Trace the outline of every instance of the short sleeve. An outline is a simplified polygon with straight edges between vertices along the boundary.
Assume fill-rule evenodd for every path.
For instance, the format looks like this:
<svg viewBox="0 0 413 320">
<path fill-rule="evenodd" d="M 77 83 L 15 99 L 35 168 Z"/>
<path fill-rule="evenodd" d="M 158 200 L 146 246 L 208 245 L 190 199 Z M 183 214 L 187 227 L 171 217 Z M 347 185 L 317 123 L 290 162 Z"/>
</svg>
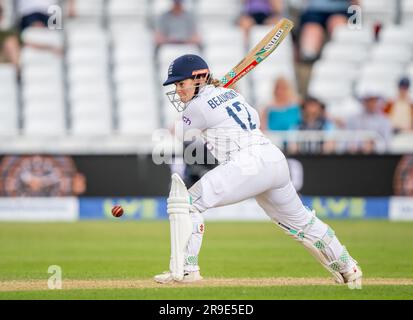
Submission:
<svg viewBox="0 0 413 320">
<path fill-rule="evenodd" d="M 184 112 L 182 116 L 184 131 L 185 132 L 192 129 L 197 129 L 201 131 L 202 131 L 208 128 L 208 123 L 207 118 L 203 109 L 203 105 L 200 103 L 198 103 L 192 102 Z"/>
</svg>

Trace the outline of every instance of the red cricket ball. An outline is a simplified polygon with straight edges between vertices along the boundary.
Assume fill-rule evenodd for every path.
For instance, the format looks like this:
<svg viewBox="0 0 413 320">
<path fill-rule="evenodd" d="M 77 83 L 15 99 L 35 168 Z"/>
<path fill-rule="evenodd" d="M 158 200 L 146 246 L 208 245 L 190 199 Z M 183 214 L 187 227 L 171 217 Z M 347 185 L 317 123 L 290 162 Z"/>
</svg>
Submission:
<svg viewBox="0 0 413 320">
<path fill-rule="evenodd" d="M 123 211 L 124 212 L 122 207 L 118 205 L 117 205 L 112 208 L 112 215 L 115 217 L 120 217 L 123 215 Z"/>
</svg>

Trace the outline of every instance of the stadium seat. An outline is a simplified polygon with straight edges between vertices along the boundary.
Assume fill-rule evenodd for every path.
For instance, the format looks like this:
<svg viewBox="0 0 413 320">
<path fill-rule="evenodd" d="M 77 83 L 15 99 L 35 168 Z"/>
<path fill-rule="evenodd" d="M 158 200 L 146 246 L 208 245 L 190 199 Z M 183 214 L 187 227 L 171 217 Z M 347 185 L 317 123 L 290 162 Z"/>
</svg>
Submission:
<svg viewBox="0 0 413 320">
<path fill-rule="evenodd" d="M 23 109 L 23 113 L 25 114 L 30 113 L 32 114 L 37 113 L 42 114 L 46 114 L 49 112 L 55 114 L 63 114 L 65 109 L 65 104 L 63 100 L 61 101 L 56 100 L 52 95 L 52 100 L 48 97 L 41 97 L 37 99 L 33 99 L 26 102 Z"/>
<path fill-rule="evenodd" d="M 77 136 L 106 136 L 112 134 L 112 124 L 111 120 L 107 117 L 99 117 L 96 115 L 92 118 L 89 116 L 81 117 L 75 118 L 77 119 L 72 120 L 71 134 Z"/>
<path fill-rule="evenodd" d="M 15 83 L 17 79 L 17 72 L 15 66 L 11 64 L 9 64 L 3 63 L 5 64 L 0 64 L 0 82 L 3 86 L 4 83 L 12 82 Z"/>
<path fill-rule="evenodd" d="M 129 115 L 126 117 L 119 118 L 119 126 L 118 133 L 124 135 L 145 135 L 149 136 L 153 134 L 153 133 L 158 127 L 157 123 L 151 119 L 147 119 L 146 121 L 140 121 L 141 117 L 132 117 Z"/>
<path fill-rule="evenodd" d="M 390 98 L 394 97 L 396 93 L 397 85 L 399 79 L 404 73 L 404 68 L 402 64 L 394 63 L 390 63 L 372 62 L 363 66 L 361 70 L 360 77 L 356 85 L 356 94 L 359 96 L 365 92 L 369 92 L 371 91 L 381 93 L 382 97 Z"/>
<path fill-rule="evenodd" d="M 18 134 L 18 112 L 17 105 L 14 101 L 8 100 L 3 100 L 0 95 L 0 136 L 5 136 L 14 135 Z"/>
<path fill-rule="evenodd" d="M 222 23 L 206 24 L 201 24 L 200 29 L 203 41 L 208 49 L 209 46 L 224 47 L 241 47 L 242 50 L 241 55 L 244 51 L 243 43 L 244 41 L 243 34 L 240 28 L 234 27 L 232 24 L 220 22 Z"/>
<path fill-rule="evenodd" d="M 395 97 L 397 93 L 397 83 L 398 79 L 397 77 L 381 79 L 373 81 L 371 78 L 365 77 L 361 77 L 357 82 L 355 88 L 355 94 L 357 97 L 361 97 L 366 94 L 370 94 L 372 92 L 382 97 L 387 99 L 391 99 Z"/>
<path fill-rule="evenodd" d="M 326 107 L 326 111 L 328 116 L 334 119 L 338 119 L 344 121 L 356 115 L 361 113 L 363 108 L 359 100 L 351 96 L 350 96 L 337 100 L 332 100 L 327 103 Z"/>
<path fill-rule="evenodd" d="M 115 41 L 118 39 L 124 39 L 130 37 L 131 34 L 133 38 L 140 38 L 138 39 L 152 38 L 151 29 L 149 29 L 150 24 L 148 22 L 148 18 L 143 16 L 134 17 L 132 16 L 110 16 L 108 23 L 108 28 L 113 41 Z M 132 45 L 136 42 L 132 41 L 130 42 Z"/>
<path fill-rule="evenodd" d="M 217 21 L 221 21 L 225 20 L 228 21 L 232 21 L 238 16 L 241 11 L 241 2 L 237 0 L 227 0 L 223 1 L 217 0 L 199 0 L 196 6 L 196 11 L 198 15 L 203 19 L 208 19 Z"/>
<path fill-rule="evenodd" d="M 96 97 L 80 98 L 71 101 L 71 113 L 72 117 L 81 117 L 89 115 L 94 115 L 98 114 L 107 117 L 111 117 L 111 105 L 108 100 L 99 96 L 94 96 Z"/>
<path fill-rule="evenodd" d="M 342 43 L 328 42 L 324 47 L 322 51 L 321 58 L 325 60 L 329 60 L 334 61 L 337 63 L 345 62 L 360 63 L 364 61 L 368 58 L 369 54 L 369 50 L 367 46 L 363 44 L 346 44 Z"/>
<path fill-rule="evenodd" d="M 43 83 L 32 83 L 23 85 L 22 89 L 22 94 L 23 102 L 33 100 L 37 100 L 41 99 L 53 101 L 63 101 L 64 97 L 64 91 L 62 83 L 55 82 L 57 83 L 48 82 Z"/>
<path fill-rule="evenodd" d="M 106 99 L 96 94 L 94 97 L 84 98 L 80 98 L 72 101 L 71 108 L 71 133 L 75 135 L 106 135 L 112 133 L 112 111 L 110 102 Z M 90 127 L 88 128 L 88 122 Z"/>
<path fill-rule="evenodd" d="M 360 0 L 360 4 L 362 9 L 363 18 L 363 23 L 371 23 L 380 22 L 384 24 L 393 23 L 396 15 L 396 1 L 380 0 Z"/>
<path fill-rule="evenodd" d="M 40 83 L 38 82 L 47 83 L 55 83 L 59 82 L 62 83 L 63 79 L 63 65 L 58 60 L 56 63 L 52 63 L 44 65 L 40 65 L 33 64 L 25 66 L 22 70 L 22 81 L 24 84 L 31 83 Z"/>
<path fill-rule="evenodd" d="M 28 136 L 63 136 L 66 132 L 66 128 L 64 118 L 61 116 L 54 116 L 50 115 L 48 116 L 44 114 L 31 114 L 31 116 L 24 119 L 23 133 Z"/>
<path fill-rule="evenodd" d="M 20 57 L 21 63 L 24 67 L 27 65 L 38 65 L 57 64 L 62 62 L 62 57 L 59 56 L 52 52 L 28 47 L 24 47 L 21 52 L 21 56 Z"/>
<path fill-rule="evenodd" d="M 0 87 L 0 109 L 5 109 L 9 108 L 17 110 L 18 106 L 18 90 L 17 88 L 14 84 L 10 83 L 9 84 L 5 84 L 1 86 Z"/>
<path fill-rule="evenodd" d="M 153 131 L 158 127 L 158 115 L 156 101 L 146 103 L 142 103 L 142 101 L 137 101 L 134 99 L 125 99 L 118 102 L 118 114 L 119 128 L 118 132 L 121 134 L 140 134 L 151 135 Z"/>
<path fill-rule="evenodd" d="M 96 118 L 103 119 L 108 122 L 112 121 L 111 120 L 112 114 L 111 110 L 108 105 L 105 104 L 105 102 L 98 99 L 94 99 L 96 100 L 82 101 L 80 100 L 75 102 L 72 107 L 72 111 L 71 114 L 73 123 L 80 119 L 85 119 L 89 118 L 92 122 Z"/>
<path fill-rule="evenodd" d="M 401 7 L 402 23 L 406 26 L 411 28 L 413 25 L 413 0 L 403 0 L 401 3 Z"/>
<path fill-rule="evenodd" d="M 352 95 L 352 82 L 339 79 L 335 81 L 319 79 L 319 80 L 310 82 L 308 90 L 308 94 L 319 99 L 327 104 L 331 101 L 338 101 L 343 100 L 348 97 Z"/>
<path fill-rule="evenodd" d="M 245 53 L 243 38 L 241 31 L 229 25 L 220 23 L 222 24 L 217 24 L 210 27 L 207 32 L 201 33 L 205 35 L 203 39 L 205 45 L 204 56 L 208 64 L 213 75 L 219 79 L 241 60 L 244 57 Z M 231 42 L 227 40 L 231 38 Z"/>
<path fill-rule="evenodd" d="M 100 26 L 93 26 L 84 30 L 73 25 L 68 32 L 68 48 L 66 58 L 67 63 L 68 97 L 68 101 L 70 106 L 71 124 L 71 128 L 70 133 L 78 135 L 84 134 L 106 134 L 112 130 L 112 88 L 110 79 L 111 75 L 109 62 L 110 52 L 108 32 Z M 88 131 L 86 127 L 86 123 L 88 118 L 90 119 L 90 130 Z"/>
<path fill-rule="evenodd" d="M 14 66 L 10 64 L 0 64 L 0 131 L 0 135 L 13 135 L 17 134 L 18 128 L 17 124 L 18 114 L 18 90 L 17 83 L 16 70 Z"/>
<path fill-rule="evenodd" d="M 97 47 L 99 48 L 108 44 L 108 37 L 104 29 L 99 26 L 86 28 L 80 27 L 82 24 L 77 29 L 74 24 L 72 28 L 68 30 L 67 35 L 67 40 L 69 48 L 73 46 L 80 47 Z"/>
<path fill-rule="evenodd" d="M 346 81 L 351 81 L 355 80 L 359 72 L 356 64 L 347 62 L 337 63 L 333 61 L 329 60 L 325 60 L 321 59 L 316 62 L 313 66 L 311 73 L 311 81 L 318 79 L 324 79 L 334 81 L 337 79 L 348 80 Z"/>
<path fill-rule="evenodd" d="M 109 71 L 107 70 L 108 66 L 97 64 L 81 64 L 79 65 L 71 65 L 68 71 L 67 75 L 69 84 L 80 82 L 89 82 L 87 83 L 99 82 L 105 79 L 109 79 Z"/>
<path fill-rule="evenodd" d="M 143 16 L 147 14 L 147 4 L 149 1 L 124 0 L 121 1 L 116 0 L 108 0 L 108 13 L 110 17 L 127 17 L 134 16 L 138 17 Z"/>
<path fill-rule="evenodd" d="M 383 30 L 381 30 L 379 38 L 382 44 L 390 45 L 394 45 L 409 46 L 413 45 L 413 41 L 411 35 L 411 28 L 405 26 L 395 25 L 390 24 L 384 26 Z"/>
<path fill-rule="evenodd" d="M 406 64 L 411 60 L 412 56 L 412 52 L 411 47 L 405 44 L 400 44 L 382 43 L 377 45 L 372 48 L 370 58 L 372 61 L 384 63 L 395 63 Z"/>
<path fill-rule="evenodd" d="M 97 87 L 94 88 L 90 87 L 84 87 L 80 86 L 76 91 L 72 91 L 69 100 L 72 110 L 81 109 L 89 110 L 92 109 L 98 109 L 102 108 L 110 110 L 112 109 L 112 102 L 111 93 L 106 91 L 101 91 L 101 88 Z"/>
<path fill-rule="evenodd" d="M 400 77 L 403 73 L 404 68 L 402 64 L 396 62 L 390 63 L 392 62 L 383 63 L 379 61 L 372 61 L 367 63 L 361 68 L 360 72 L 360 76 L 362 77 L 371 79 L 372 81 L 379 80 L 385 80 L 389 78 L 393 78 L 392 79 Z"/>
<path fill-rule="evenodd" d="M 342 26 L 339 26 L 335 28 L 331 37 L 331 40 L 336 43 L 339 43 L 347 45 L 350 44 L 361 44 L 367 46 L 374 42 L 374 35 L 373 28 L 366 26 L 360 29 L 361 30 L 355 29 L 350 29 L 347 24 Z"/>
<path fill-rule="evenodd" d="M 158 115 L 157 101 L 149 99 L 142 100 L 142 96 L 138 92 L 136 96 L 131 95 L 122 97 L 118 102 L 118 113 L 123 115 L 132 114 L 136 115 L 137 114 L 141 114 L 139 115 L 144 116 L 153 117 L 151 116 L 157 117 Z"/>
<path fill-rule="evenodd" d="M 145 64 L 141 62 L 138 64 L 126 64 L 120 65 L 114 69 L 114 77 L 115 83 L 128 82 L 132 82 L 137 86 L 139 82 L 151 81 L 153 79 L 154 69 L 152 64 Z"/>
<path fill-rule="evenodd" d="M 161 47 L 159 51 L 159 60 L 162 65 L 162 63 L 166 63 L 168 64 L 181 55 L 186 54 L 199 54 L 199 49 L 197 46 L 191 45 L 183 45 L 168 44 L 161 46 Z"/>
<path fill-rule="evenodd" d="M 93 48 L 73 47 L 68 50 L 67 55 L 67 60 L 69 65 L 80 64 L 87 64 L 91 63 L 96 64 L 100 63 L 104 68 L 108 63 L 108 52 L 103 48 Z"/>
<path fill-rule="evenodd" d="M 61 56 L 46 50 L 41 50 L 30 48 L 23 48 L 22 57 L 22 100 L 22 104 L 23 134 L 30 135 L 61 135 L 65 133 L 64 106 L 65 96 L 63 72 L 63 60 Z M 43 38 L 41 31 L 38 35 L 36 29 L 32 32 L 28 33 L 28 42 L 34 42 L 51 45 L 53 46 L 60 45 L 57 40 L 53 40 L 53 34 L 48 40 L 48 36 Z M 34 39 L 39 36 L 38 40 Z"/>
<path fill-rule="evenodd" d="M 131 99 L 131 98 L 135 99 L 140 103 L 151 104 L 155 101 L 157 101 L 157 94 L 158 90 L 154 85 L 152 81 L 145 81 L 145 79 L 141 79 L 144 81 L 136 82 L 129 82 L 131 81 L 119 82 L 117 84 L 117 91 L 116 89 L 118 100 Z"/>
<path fill-rule="evenodd" d="M 24 44 L 33 44 L 45 46 L 50 46 L 56 48 L 63 48 L 63 34 L 61 30 L 53 30 L 46 28 L 27 27 L 22 33 L 21 38 Z"/>
<path fill-rule="evenodd" d="M 82 0 L 75 0 L 75 8 L 76 16 L 77 16 L 81 18 L 94 19 L 99 19 L 103 17 L 104 13 L 104 6 L 105 0 L 90 0 L 86 1 Z"/>
<path fill-rule="evenodd" d="M 205 51 L 204 57 L 209 66 L 211 72 L 216 78 L 220 79 L 236 65 L 242 58 L 242 54 L 239 50 L 230 52 L 238 52 L 241 54 L 235 54 L 231 56 L 226 54 L 218 47 L 217 48 L 213 47 L 208 47 Z M 165 76 L 166 74 L 165 70 L 164 72 Z"/>
<path fill-rule="evenodd" d="M 134 45 L 128 42 L 129 43 L 124 43 L 120 44 L 120 43 L 115 44 L 113 55 L 115 65 L 126 64 L 132 63 L 135 64 L 139 63 L 146 66 L 151 65 L 152 61 L 152 57 L 153 51 L 152 45 L 145 45 L 143 48 L 142 45 Z"/>
</svg>

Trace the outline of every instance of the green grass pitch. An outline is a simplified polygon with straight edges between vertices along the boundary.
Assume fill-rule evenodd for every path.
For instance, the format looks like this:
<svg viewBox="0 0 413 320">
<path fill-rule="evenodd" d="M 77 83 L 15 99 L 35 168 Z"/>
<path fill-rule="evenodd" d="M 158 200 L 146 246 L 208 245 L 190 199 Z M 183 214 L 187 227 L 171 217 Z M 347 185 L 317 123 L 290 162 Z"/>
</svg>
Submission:
<svg viewBox="0 0 413 320">
<path fill-rule="evenodd" d="M 205 279 L 235 279 L 231 286 L 217 286 L 210 284 L 195 286 L 177 285 L 154 285 L 151 280 L 154 275 L 167 269 L 169 261 L 169 221 L 143 222 L 118 220 L 114 221 L 92 221 L 72 223 L 0 223 L 0 299 L 242 299 L 413 299 L 413 223 L 399 223 L 384 221 L 327 221 L 353 256 L 359 261 L 365 275 L 365 282 L 361 290 L 351 290 L 344 286 L 334 285 L 332 278 L 299 243 L 289 237 L 271 222 L 207 222 L 202 249 L 199 259 L 202 273 Z M 312 283 L 285 285 L 266 285 L 262 286 L 237 284 L 237 279 L 250 279 L 266 278 L 325 279 L 326 283 Z M 48 270 L 49 265 L 58 265 L 62 268 L 63 290 L 47 290 Z M 65 287 L 69 282 L 87 280 L 95 287 Z M 140 282 L 149 286 L 127 287 L 128 283 Z M 27 287 L 14 289 L 9 286 L 15 282 Z M 42 287 L 31 287 L 31 283 L 40 283 Z M 390 284 L 381 283 L 387 279 L 393 280 Z"/>
</svg>

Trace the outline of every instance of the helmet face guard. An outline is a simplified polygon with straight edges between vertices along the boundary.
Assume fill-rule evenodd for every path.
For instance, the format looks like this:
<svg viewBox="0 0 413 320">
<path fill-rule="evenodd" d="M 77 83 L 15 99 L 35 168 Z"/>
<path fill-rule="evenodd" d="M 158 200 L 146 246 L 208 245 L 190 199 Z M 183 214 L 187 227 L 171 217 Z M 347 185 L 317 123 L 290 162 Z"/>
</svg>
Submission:
<svg viewBox="0 0 413 320">
<path fill-rule="evenodd" d="M 168 69 L 168 77 L 163 84 L 163 86 L 174 84 L 187 79 L 193 79 L 195 83 L 194 85 L 195 91 L 194 95 L 192 99 L 197 96 L 200 90 L 200 87 L 204 85 L 204 82 L 208 83 L 209 79 L 209 68 L 206 62 L 200 57 L 196 55 L 192 54 L 188 54 L 179 57 L 173 61 L 170 65 Z M 190 101 L 184 103 L 176 92 L 176 90 L 166 93 L 169 100 L 178 111 L 182 113 L 190 102 Z M 196 81 L 205 77 L 205 81 Z"/>
<path fill-rule="evenodd" d="M 192 100 L 197 97 L 200 91 L 205 85 L 209 83 L 210 79 L 212 78 L 211 74 L 209 74 L 208 70 L 200 70 L 201 72 L 194 71 L 194 75 L 195 76 L 191 77 L 195 82 L 205 76 L 205 82 L 196 84 L 191 88 L 195 88 L 195 91 L 193 97 L 187 102 L 186 103 L 182 101 L 179 95 L 177 94 L 176 89 L 168 92 L 167 91 L 166 95 L 168 99 L 178 112 L 183 112 L 187 107 Z"/>
<path fill-rule="evenodd" d="M 179 96 L 176 92 L 176 90 L 174 90 L 166 93 L 166 95 L 171 104 L 173 105 L 178 112 L 183 112 L 186 108 L 187 107 L 186 103 L 182 102 Z"/>
</svg>

